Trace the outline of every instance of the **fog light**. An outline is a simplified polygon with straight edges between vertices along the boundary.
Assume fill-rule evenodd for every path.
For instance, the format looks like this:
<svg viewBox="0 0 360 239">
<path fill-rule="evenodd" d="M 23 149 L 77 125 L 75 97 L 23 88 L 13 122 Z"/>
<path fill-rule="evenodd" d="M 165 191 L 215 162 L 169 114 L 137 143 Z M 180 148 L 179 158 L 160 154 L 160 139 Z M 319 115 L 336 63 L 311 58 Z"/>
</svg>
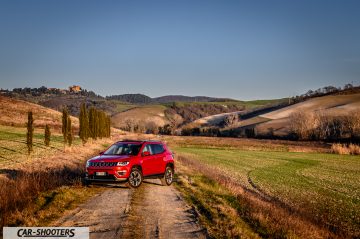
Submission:
<svg viewBox="0 0 360 239">
<path fill-rule="evenodd" d="M 126 170 L 124 170 L 116 172 L 118 173 L 118 175 L 122 176 L 126 174 Z"/>
</svg>

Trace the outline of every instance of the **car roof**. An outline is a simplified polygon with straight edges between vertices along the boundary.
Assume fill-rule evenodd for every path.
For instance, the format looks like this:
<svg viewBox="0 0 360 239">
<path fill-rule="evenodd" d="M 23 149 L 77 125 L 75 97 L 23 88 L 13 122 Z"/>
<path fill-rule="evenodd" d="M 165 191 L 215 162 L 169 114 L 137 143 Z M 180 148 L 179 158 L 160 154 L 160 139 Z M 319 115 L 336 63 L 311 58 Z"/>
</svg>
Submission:
<svg viewBox="0 0 360 239">
<path fill-rule="evenodd" d="M 146 143 L 158 143 L 162 144 L 162 142 L 161 141 L 151 140 L 128 140 L 125 139 L 120 141 L 116 142 L 118 143 L 137 143 L 141 144 Z"/>
</svg>

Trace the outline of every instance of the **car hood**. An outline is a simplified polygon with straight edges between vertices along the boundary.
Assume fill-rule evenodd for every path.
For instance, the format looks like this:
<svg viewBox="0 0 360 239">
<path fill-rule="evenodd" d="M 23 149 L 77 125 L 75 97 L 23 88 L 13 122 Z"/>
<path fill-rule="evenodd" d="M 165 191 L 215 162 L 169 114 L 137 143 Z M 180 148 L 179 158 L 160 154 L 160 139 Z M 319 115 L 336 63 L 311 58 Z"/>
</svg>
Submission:
<svg viewBox="0 0 360 239">
<path fill-rule="evenodd" d="M 112 161 L 116 160 L 116 161 L 120 160 L 124 160 L 129 159 L 135 156 L 123 155 L 100 155 L 95 157 L 94 157 L 89 160 L 90 161 L 92 162 L 97 161 Z"/>
</svg>

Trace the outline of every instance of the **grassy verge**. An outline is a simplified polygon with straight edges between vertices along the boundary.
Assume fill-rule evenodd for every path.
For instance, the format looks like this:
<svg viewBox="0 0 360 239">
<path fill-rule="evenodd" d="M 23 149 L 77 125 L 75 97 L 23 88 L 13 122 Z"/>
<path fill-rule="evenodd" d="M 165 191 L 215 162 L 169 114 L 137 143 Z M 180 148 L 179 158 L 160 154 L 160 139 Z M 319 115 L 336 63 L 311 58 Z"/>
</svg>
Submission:
<svg viewBox="0 0 360 239">
<path fill-rule="evenodd" d="M 241 203 L 236 196 L 232 194 L 229 190 L 222 186 L 217 182 L 199 173 L 197 173 L 178 163 L 177 165 L 178 173 L 178 180 L 175 186 L 180 191 L 187 202 L 194 207 L 199 217 L 200 222 L 207 230 L 211 238 L 261 238 L 261 229 L 252 228 L 245 217 L 238 216 L 245 214 L 247 210 Z"/>
<path fill-rule="evenodd" d="M 328 154 L 237 150 L 232 148 L 214 148 L 178 147 L 174 150 L 179 154 L 179 161 L 184 165 L 197 171 L 189 177 L 196 181 L 195 185 L 199 193 L 192 186 L 180 181 L 188 190 L 184 192 L 190 195 L 196 195 L 197 201 L 192 200 L 194 204 L 213 197 L 220 197 L 214 192 L 206 193 L 211 184 L 214 191 L 219 185 L 225 187 L 246 208 L 239 211 L 238 206 L 234 206 L 240 217 L 258 234 L 262 237 L 291 237 L 295 235 L 302 237 L 321 238 L 331 236 L 348 237 L 359 236 L 360 214 L 359 179 L 360 165 L 359 156 L 343 156 Z M 242 210 L 248 210 L 248 214 L 241 214 Z M 231 201 L 226 205 L 234 205 Z M 207 202 L 202 205 L 211 204 L 211 202 Z"/>
<path fill-rule="evenodd" d="M 115 139 L 102 139 L 89 141 L 84 147 L 79 139 L 74 140 L 74 146 L 64 148 L 61 135 L 53 135 L 52 140 L 51 147 L 45 147 L 43 140 L 43 135 L 41 131 L 35 131 L 34 144 L 34 152 L 29 156 L 25 154 L 26 150 L 25 138 L 26 132 L 24 128 L 20 128 L 5 126 L 0 126 L 0 150 L 2 158 L 0 160 L 0 227 L 7 225 L 22 225 L 28 221 L 36 223 L 36 217 L 31 216 L 32 213 L 39 214 L 43 214 L 43 212 L 38 211 L 34 205 L 34 200 L 41 198 L 44 192 L 55 192 L 54 197 L 65 194 L 65 191 L 56 192 L 60 187 L 67 186 L 78 185 L 85 170 L 85 161 L 110 145 Z M 80 199 L 82 195 L 77 195 Z M 52 201 L 51 197 L 48 197 L 50 201 Z M 80 193 L 84 189 L 80 189 Z M 44 216 L 45 220 L 48 217 Z"/>
<path fill-rule="evenodd" d="M 25 209 L 17 212 L 11 215 L 8 222 L 8 226 L 49 226 L 54 221 L 58 219 L 62 216 L 65 211 L 75 209 L 79 205 L 83 203 L 90 198 L 100 192 L 104 190 L 103 188 L 94 188 L 83 187 L 79 185 L 73 186 L 62 186 L 53 190 L 48 191 L 40 193 L 38 197 L 35 199 L 31 205 Z"/>
</svg>

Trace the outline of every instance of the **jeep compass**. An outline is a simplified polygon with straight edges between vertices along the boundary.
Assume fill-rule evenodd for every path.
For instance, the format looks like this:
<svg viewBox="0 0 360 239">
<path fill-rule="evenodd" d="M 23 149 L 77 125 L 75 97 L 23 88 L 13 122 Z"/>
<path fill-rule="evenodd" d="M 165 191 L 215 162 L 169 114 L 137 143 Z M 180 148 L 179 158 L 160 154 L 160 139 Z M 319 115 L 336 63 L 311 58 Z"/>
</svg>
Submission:
<svg viewBox="0 0 360 239">
<path fill-rule="evenodd" d="M 143 180 L 147 178 L 160 178 L 163 185 L 169 185 L 173 182 L 174 172 L 174 156 L 164 143 L 157 141 L 130 141 L 120 141 L 115 143 L 99 155 L 88 160 L 86 164 L 86 170 L 85 183 L 88 184 L 95 182 L 100 183 L 127 182 L 130 186 L 135 188 L 140 186 Z"/>
</svg>

